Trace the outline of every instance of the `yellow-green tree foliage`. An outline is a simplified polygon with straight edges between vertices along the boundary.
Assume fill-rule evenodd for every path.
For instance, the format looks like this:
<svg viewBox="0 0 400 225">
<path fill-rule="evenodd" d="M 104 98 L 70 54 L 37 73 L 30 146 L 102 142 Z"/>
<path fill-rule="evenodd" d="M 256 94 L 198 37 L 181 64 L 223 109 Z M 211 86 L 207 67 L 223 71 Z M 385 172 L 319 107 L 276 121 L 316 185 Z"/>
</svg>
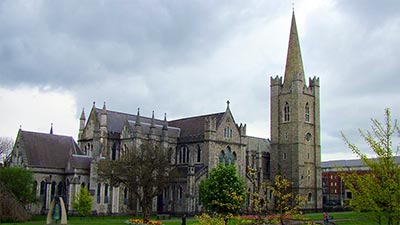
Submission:
<svg viewBox="0 0 400 225">
<path fill-rule="evenodd" d="M 254 216 L 253 224 L 262 224 L 269 223 L 269 217 L 266 217 L 266 215 L 270 214 L 269 204 L 271 203 L 268 197 L 269 186 L 264 182 L 260 182 L 256 176 L 256 172 L 254 168 L 248 166 L 247 171 L 247 175 L 252 185 L 252 187 L 248 194 L 248 199 L 250 203 L 249 208 L 249 213 Z"/>
<path fill-rule="evenodd" d="M 274 197 L 274 210 L 277 214 L 277 219 L 276 217 L 277 222 L 283 225 L 290 219 L 298 217 L 301 213 L 301 206 L 305 201 L 305 197 L 300 195 L 295 194 L 291 189 L 293 183 L 284 178 L 280 175 L 275 176 L 274 185 L 269 188 L 272 190 L 272 194 Z"/>
<path fill-rule="evenodd" d="M 393 149 L 392 140 L 393 135 L 400 134 L 398 125 L 396 120 L 392 122 L 391 118 L 390 109 L 385 109 L 385 119 L 383 124 L 376 119 L 371 119 L 372 123 L 372 131 L 366 131 L 359 130 L 361 136 L 366 142 L 376 155 L 376 158 L 371 159 L 354 144 L 349 141 L 342 133 L 342 135 L 346 143 L 353 153 L 360 157 L 364 164 L 369 167 L 369 171 L 364 174 L 343 174 L 346 187 L 351 190 L 352 194 L 349 204 L 355 211 L 370 211 L 379 224 L 385 221 L 387 225 L 398 224 L 400 220 L 400 167 L 396 159 L 397 151 Z"/>
<path fill-rule="evenodd" d="M 75 196 L 75 200 L 72 204 L 72 206 L 80 215 L 85 216 L 90 215 L 91 213 L 92 206 L 93 202 L 93 199 L 89 192 L 86 188 L 80 188 L 80 192 Z"/>
<path fill-rule="evenodd" d="M 256 177 L 256 171 L 250 166 L 247 171 L 247 176 L 252 184 L 252 188 L 248 195 L 250 199 L 249 211 L 252 216 L 252 224 L 286 224 L 290 219 L 297 218 L 301 215 L 301 206 L 305 201 L 305 197 L 295 194 L 292 190 L 292 183 L 280 175 L 275 176 L 274 182 L 271 184 L 264 182 L 260 182 Z M 273 198 L 269 200 L 269 196 Z"/>
</svg>

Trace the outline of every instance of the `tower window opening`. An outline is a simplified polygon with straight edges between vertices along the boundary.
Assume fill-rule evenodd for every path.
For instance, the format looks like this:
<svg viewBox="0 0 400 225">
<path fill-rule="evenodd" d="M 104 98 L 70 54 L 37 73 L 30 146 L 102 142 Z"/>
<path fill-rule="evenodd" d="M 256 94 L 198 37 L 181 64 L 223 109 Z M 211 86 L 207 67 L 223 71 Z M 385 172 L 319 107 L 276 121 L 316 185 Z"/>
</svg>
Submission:
<svg viewBox="0 0 400 225">
<path fill-rule="evenodd" d="M 286 102 L 284 106 L 284 122 L 286 122 L 290 121 L 290 107 L 288 102 Z"/>
<path fill-rule="evenodd" d="M 309 103 L 306 103 L 305 108 L 305 120 L 306 122 L 310 122 L 310 110 Z"/>
</svg>

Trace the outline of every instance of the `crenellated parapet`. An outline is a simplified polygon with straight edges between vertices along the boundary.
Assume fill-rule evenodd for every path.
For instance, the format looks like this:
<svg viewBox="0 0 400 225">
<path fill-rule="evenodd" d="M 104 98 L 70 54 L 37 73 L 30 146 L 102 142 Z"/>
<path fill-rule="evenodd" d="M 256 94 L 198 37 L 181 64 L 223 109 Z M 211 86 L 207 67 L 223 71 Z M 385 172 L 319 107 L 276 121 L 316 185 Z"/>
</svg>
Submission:
<svg viewBox="0 0 400 225">
<path fill-rule="evenodd" d="M 308 86 L 304 88 L 304 94 L 313 95 L 315 95 L 315 91 L 320 87 L 319 84 L 319 78 L 315 76 L 313 78 L 309 78 L 309 84 Z"/>
<path fill-rule="evenodd" d="M 274 86 L 282 86 L 283 84 L 283 80 L 282 76 L 280 76 L 276 75 L 275 79 L 274 77 L 271 77 L 270 83 L 271 87 Z"/>
</svg>

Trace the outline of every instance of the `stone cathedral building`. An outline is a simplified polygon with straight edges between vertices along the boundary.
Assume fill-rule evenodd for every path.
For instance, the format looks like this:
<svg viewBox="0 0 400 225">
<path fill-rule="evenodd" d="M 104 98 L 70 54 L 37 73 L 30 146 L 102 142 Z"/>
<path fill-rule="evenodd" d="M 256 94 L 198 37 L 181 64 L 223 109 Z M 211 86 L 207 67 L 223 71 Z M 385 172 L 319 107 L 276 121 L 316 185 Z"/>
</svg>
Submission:
<svg viewBox="0 0 400 225">
<path fill-rule="evenodd" d="M 78 193 L 80 188 L 87 188 L 94 198 L 93 211 L 98 214 L 133 213 L 141 213 L 141 207 L 125 186 L 111 187 L 109 183 L 99 180 L 96 171 L 97 162 L 104 159 L 118 160 L 128 152 L 136 149 L 142 144 L 150 141 L 158 144 L 160 148 L 172 150 L 171 166 L 180 171 L 181 176 L 168 186 L 158 197 L 153 199 L 153 213 L 181 214 L 185 213 L 194 214 L 202 210 L 199 200 L 199 184 L 218 163 L 235 164 L 239 175 L 246 181 L 249 192 L 253 188 L 247 176 L 248 166 L 255 168 L 258 182 L 272 182 L 275 175 L 280 174 L 294 183 L 292 191 L 308 197 L 304 209 L 314 210 L 322 208 L 320 145 L 319 78 L 310 79 L 307 86 L 303 67 L 294 13 L 293 12 L 285 72 L 284 77 L 270 78 L 271 140 L 246 135 L 246 124 L 236 122 L 228 101 L 225 110 L 221 112 L 168 121 L 165 114 L 164 119 L 156 119 L 154 113 L 149 117 L 141 115 L 139 110 L 134 114 L 120 112 L 109 110 L 105 103 L 100 109 L 94 103 L 88 115 L 82 110 L 77 143 L 71 137 L 19 130 L 12 154 L 7 160 L 6 166 L 22 166 L 32 171 L 35 179 L 35 189 L 41 203 L 32 206 L 32 212 L 43 213 L 49 209 L 50 202 L 56 195 L 64 197 L 68 210 L 72 210 L 73 196 Z M 248 200 L 246 207 L 250 204 Z"/>
</svg>

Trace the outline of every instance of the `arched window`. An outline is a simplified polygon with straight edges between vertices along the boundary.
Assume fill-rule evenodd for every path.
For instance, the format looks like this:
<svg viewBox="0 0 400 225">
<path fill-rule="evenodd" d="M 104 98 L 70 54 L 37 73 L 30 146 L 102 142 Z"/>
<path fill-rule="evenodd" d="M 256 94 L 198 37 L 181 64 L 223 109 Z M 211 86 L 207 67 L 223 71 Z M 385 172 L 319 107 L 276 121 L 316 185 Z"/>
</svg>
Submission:
<svg viewBox="0 0 400 225">
<path fill-rule="evenodd" d="M 125 187 L 123 197 L 123 201 L 124 205 L 127 205 L 128 201 L 128 189 L 129 188 Z"/>
<path fill-rule="evenodd" d="M 233 152 L 232 157 L 232 161 L 231 162 L 232 164 L 236 164 L 237 157 L 236 152 Z"/>
<path fill-rule="evenodd" d="M 312 193 L 308 193 L 307 201 L 310 202 L 312 202 Z"/>
<path fill-rule="evenodd" d="M 111 158 L 112 160 L 116 160 L 119 159 L 119 146 L 117 142 L 115 142 L 112 147 L 112 153 Z"/>
<path fill-rule="evenodd" d="M 57 185 L 55 181 L 53 181 L 51 185 L 51 200 L 53 200 L 55 196 L 56 190 L 56 185 Z"/>
<path fill-rule="evenodd" d="M 57 195 L 61 197 L 63 197 L 65 193 L 65 190 L 63 182 L 59 182 L 57 189 Z"/>
<path fill-rule="evenodd" d="M 33 182 L 33 192 L 36 198 L 37 192 L 37 186 L 38 184 L 36 180 Z"/>
<path fill-rule="evenodd" d="M 108 197 L 109 193 L 107 192 L 109 192 L 108 188 L 109 190 L 109 185 L 107 184 L 105 184 L 104 193 L 104 203 L 108 203 Z"/>
<path fill-rule="evenodd" d="M 201 161 L 201 150 L 200 145 L 197 145 L 197 162 L 200 163 Z"/>
<path fill-rule="evenodd" d="M 45 196 L 45 195 L 46 189 L 45 191 L 46 187 L 46 184 L 43 180 L 40 184 L 40 196 L 41 198 Z"/>
<path fill-rule="evenodd" d="M 230 146 L 227 146 L 226 150 L 225 161 L 225 165 L 227 165 L 231 164 L 232 159 L 232 155 Z"/>
<path fill-rule="evenodd" d="M 181 146 L 178 152 L 178 163 L 183 164 L 188 163 L 189 161 L 189 150 L 187 146 Z"/>
<path fill-rule="evenodd" d="M 181 205 L 182 205 L 183 201 L 182 202 L 183 194 L 183 188 L 180 186 L 179 185 L 178 192 L 178 204 Z"/>
<path fill-rule="evenodd" d="M 100 203 L 101 189 L 101 183 L 98 183 L 97 188 L 97 203 Z"/>
<path fill-rule="evenodd" d="M 127 144 L 124 144 L 122 150 L 122 154 L 120 155 L 125 156 L 128 152 L 128 148 Z"/>
<path fill-rule="evenodd" d="M 225 163 L 225 155 L 224 151 L 221 151 L 219 157 L 219 163 Z"/>
<path fill-rule="evenodd" d="M 284 122 L 286 122 L 290 121 L 290 109 L 289 104 L 287 101 L 284 106 Z"/>
<path fill-rule="evenodd" d="M 270 154 L 268 151 L 266 154 L 266 164 L 265 171 L 267 179 L 270 179 Z"/>
<path fill-rule="evenodd" d="M 305 106 L 305 120 L 306 122 L 310 122 L 310 109 L 308 101 Z"/>
</svg>

